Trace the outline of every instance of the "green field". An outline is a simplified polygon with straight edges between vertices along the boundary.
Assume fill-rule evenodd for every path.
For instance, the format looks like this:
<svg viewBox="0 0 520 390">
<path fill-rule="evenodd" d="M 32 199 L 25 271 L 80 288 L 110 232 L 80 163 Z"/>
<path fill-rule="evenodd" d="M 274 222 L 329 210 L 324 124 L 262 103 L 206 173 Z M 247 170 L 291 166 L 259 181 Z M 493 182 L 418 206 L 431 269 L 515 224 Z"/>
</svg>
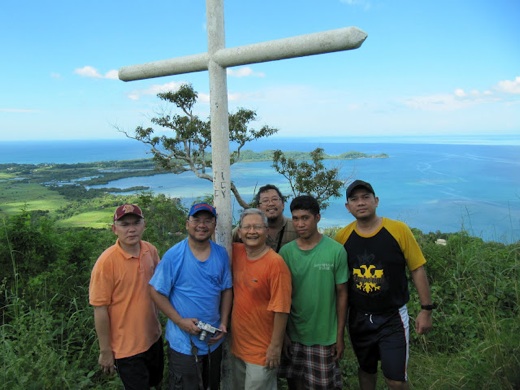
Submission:
<svg viewBox="0 0 520 390">
<path fill-rule="evenodd" d="M 84 212 L 65 219 L 59 220 L 57 224 L 61 227 L 78 227 L 87 228 L 108 229 L 110 226 L 110 222 L 112 218 L 112 211 L 98 211 Z"/>
<path fill-rule="evenodd" d="M 33 183 L 20 182 L 12 180 L 0 181 L 0 212 L 9 215 L 19 213 L 23 208 L 29 211 L 38 210 L 54 212 L 67 202 L 64 197 L 42 185 Z M 0 172 L 0 176 L 5 174 Z"/>
<path fill-rule="evenodd" d="M 19 214 L 25 211 L 30 212 L 37 211 L 48 213 L 56 221 L 58 226 L 68 228 L 88 228 L 105 229 L 109 227 L 114 206 L 119 201 L 117 196 L 106 194 L 104 190 L 86 190 L 87 181 L 82 181 L 81 186 L 75 182 L 86 177 L 99 181 L 108 180 L 115 177 L 149 174 L 150 170 L 144 170 L 143 166 L 148 168 L 150 161 L 141 161 L 115 162 L 106 162 L 86 164 L 57 165 L 53 166 L 37 165 L 4 164 L 0 165 L 0 215 L 9 216 Z M 101 178 L 99 172 L 107 169 L 111 172 Z M 121 165 L 125 167 L 122 172 L 117 172 Z"/>
</svg>

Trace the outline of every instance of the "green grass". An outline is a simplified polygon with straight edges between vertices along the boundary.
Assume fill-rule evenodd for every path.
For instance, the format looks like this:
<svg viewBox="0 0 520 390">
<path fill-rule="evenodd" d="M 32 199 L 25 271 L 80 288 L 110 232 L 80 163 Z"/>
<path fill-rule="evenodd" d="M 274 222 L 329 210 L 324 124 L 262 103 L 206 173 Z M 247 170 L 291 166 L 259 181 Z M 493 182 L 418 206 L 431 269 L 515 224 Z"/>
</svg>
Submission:
<svg viewBox="0 0 520 390">
<path fill-rule="evenodd" d="M 0 211 L 6 214 L 11 215 L 18 213 L 24 208 L 29 211 L 36 210 L 50 211 L 52 212 L 62 207 L 66 200 L 56 192 L 52 191 L 41 185 L 29 183 L 10 181 L 0 182 Z"/>
<path fill-rule="evenodd" d="M 0 181 L 0 213 L 11 215 L 19 214 L 22 210 L 33 211 L 39 210 L 53 213 L 70 203 L 65 197 L 52 190 L 42 185 L 34 183 L 20 182 L 10 180 L 4 182 Z M 112 215 L 112 210 L 98 210 L 80 213 L 69 218 L 62 219 L 57 223 L 61 227 L 78 227 L 104 229 L 108 228 Z M 4 173 L 0 173 L 0 178 L 9 174 Z"/>
<path fill-rule="evenodd" d="M 104 229 L 108 229 L 110 225 L 107 221 L 111 221 L 112 215 L 112 211 L 93 211 L 89 212 L 86 212 L 58 221 L 58 226 L 63 227 L 78 227 L 89 228 Z"/>
</svg>

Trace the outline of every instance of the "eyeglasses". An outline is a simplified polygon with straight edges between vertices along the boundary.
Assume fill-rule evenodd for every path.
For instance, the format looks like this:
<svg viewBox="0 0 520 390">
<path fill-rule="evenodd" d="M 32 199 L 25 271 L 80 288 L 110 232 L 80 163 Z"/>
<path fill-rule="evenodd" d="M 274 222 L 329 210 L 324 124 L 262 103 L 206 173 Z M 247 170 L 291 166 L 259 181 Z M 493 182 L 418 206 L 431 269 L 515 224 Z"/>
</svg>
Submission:
<svg viewBox="0 0 520 390">
<path fill-rule="evenodd" d="M 281 201 L 282 199 L 279 197 L 275 197 L 271 198 L 263 198 L 259 200 L 259 204 L 262 205 L 262 204 L 266 205 L 270 203 L 277 203 Z"/>
<path fill-rule="evenodd" d="M 115 222 L 115 225 L 119 226 L 123 228 L 128 228 L 132 226 L 137 227 L 143 224 L 145 220 L 141 219 L 133 222 Z"/>
<path fill-rule="evenodd" d="M 190 219 L 189 222 L 196 226 L 200 225 L 211 226 L 215 223 L 215 220 L 213 219 L 203 219 L 193 218 L 195 219 Z"/>
<path fill-rule="evenodd" d="M 267 227 L 264 225 L 244 225 L 246 226 L 241 226 L 240 228 L 245 231 L 248 231 L 252 229 L 254 231 L 261 231 Z"/>
</svg>

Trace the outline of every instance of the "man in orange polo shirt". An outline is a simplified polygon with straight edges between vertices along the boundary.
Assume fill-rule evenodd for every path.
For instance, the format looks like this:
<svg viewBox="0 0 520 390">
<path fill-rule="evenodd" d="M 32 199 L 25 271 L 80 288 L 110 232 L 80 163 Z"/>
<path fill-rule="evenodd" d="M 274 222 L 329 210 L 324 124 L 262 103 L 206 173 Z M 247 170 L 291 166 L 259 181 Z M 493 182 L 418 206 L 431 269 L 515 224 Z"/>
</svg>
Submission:
<svg viewBox="0 0 520 390">
<path fill-rule="evenodd" d="M 132 389 L 141 390 L 153 387 L 159 388 L 162 380 L 164 359 L 160 324 L 158 318 L 158 311 L 150 296 L 148 284 L 159 261 L 157 249 L 151 244 L 141 239 L 145 226 L 142 210 L 137 205 L 125 204 L 116 209 L 113 219 L 112 230 L 117 237 L 117 242 L 102 253 L 96 262 L 92 271 L 89 292 L 89 300 L 94 309 L 95 326 L 100 346 L 99 364 L 104 373 L 112 374 L 117 370 L 126 390 Z"/>
</svg>

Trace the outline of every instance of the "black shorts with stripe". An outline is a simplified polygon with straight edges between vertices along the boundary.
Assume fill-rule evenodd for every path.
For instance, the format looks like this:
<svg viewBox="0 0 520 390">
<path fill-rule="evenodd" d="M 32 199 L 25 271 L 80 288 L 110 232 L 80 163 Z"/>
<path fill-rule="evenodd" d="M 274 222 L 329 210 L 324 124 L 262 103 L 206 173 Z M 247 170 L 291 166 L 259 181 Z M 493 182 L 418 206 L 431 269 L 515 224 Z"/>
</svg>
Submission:
<svg viewBox="0 0 520 390">
<path fill-rule="evenodd" d="M 349 333 L 352 345 L 362 371 L 371 374 L 377 373 L 378 361 L 381 361 L 381 368 L 385 377 L 390 380 L 401 381 L 407 381 L 407 367 L 409 352 L 409 320 L 407 308 L 404 306 L 394 311 L 381 314 L 367 313 L 352 307 L 349 310 L 348 321 Z"/>
</svg>

